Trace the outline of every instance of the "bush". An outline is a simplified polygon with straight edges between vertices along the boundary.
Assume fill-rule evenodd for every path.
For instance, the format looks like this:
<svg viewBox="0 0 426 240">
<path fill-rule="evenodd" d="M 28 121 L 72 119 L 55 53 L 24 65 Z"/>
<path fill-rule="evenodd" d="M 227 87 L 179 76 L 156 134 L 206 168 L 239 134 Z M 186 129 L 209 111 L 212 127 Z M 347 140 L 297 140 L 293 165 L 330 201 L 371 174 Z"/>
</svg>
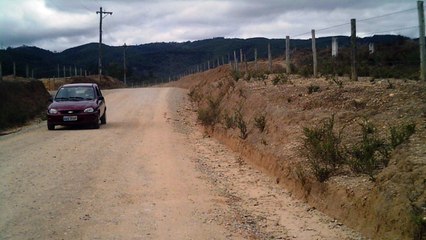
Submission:
<svg viewBox="0 0 426 240">
<path fill-rule="evenodd" d="M 414 206 L 413 204 L 412 208 L 411 217 L 412 215 L 412 220 L 415 226 L 414 227 L 413 239 L 416 240 L 424 240 L 426 235 L 426 220 L 425 216 L 426 212 L 426 203 L 424 203 L 422 207 Z"/>
<path fill-rule="evenodd" d="M 266 119 L 265 115 L 261 115 L 259 116 L 254 118 L 255 122 L 254 126 L 255 125 L 258 128 L 260 132 L 263 132 L 266 126 Z"/>
<path fill-rule="evenodd" d="M 231 77 L 236 81 L 238 81 L 242 76 L 242 75 L 239 71 L 235 70 L 234 69 L 231 73 Z"/>
<path fill-rule="evenodd" d="M 275 76 L 272 80 L 273 85 L 281 84 L 289 82 L 288 81 L 288 76 L 286 74 L 282 73 L 276 75 Z"/>
<path fill-rule="evenodd" d="M 243 118 L 241 111 L 241 109 L 238 109 L 235 113 L 234 119 L 236 124 L 240 131 L 240 138 L 242 139 L 246 139 L 248 135 L 247 125 Z"/>
<path fill-rule="evenodd" d="M 320 89 L 320 87 L 316 85 L 311 85 L 309 86 L 308 87 L 308 94 L 313 94 L 311 93 L 318 92 Z"/>
<path fill-rule="evenodd" d="M 349 150 L 349 154 L 350 158 L 348 163 L 353 171 L 357 173 L 363 173 L 368 175 L 371 180 L 375 181 L 375 177 L 376 170 L 387 166 L 389 159 L 389 150 L 387 145 L 384 139 L 379 138 L 377 133 L 377 129 L 372 123 L 365 119 L 360 123 L 362 131 L 362 140 L 356 144 Z"/>
<path fill-rule="evenodd" d="M 311 128 L 305 127 L 303 130 L 305 138 L 303 140 L 303 154 L 307 157 L 309 165 L 318 181 L 322 182 L 328 179 L 335 171 L 338 165 L 344 162 L 343 161 L 341 146 L 341 140 L 340 133 L 336 134 L 334 130 L 334 114 L 332 117 L 324 119 L 319 126 Z"/>
<path fill-rule="evenodd" d="M 188 98 L 189 96 L 190 101 L 195 102 L 197 103 L 201 101 L 202 97 L 202 95 L 198 93 L 198 91 L 194 88 L 190 89 L 190 90 L 188 94 Z"/>
<path fill-rule="evenodd" d="M 413 123 L 409 123 L 411 124 L 402 124 L 404 125 L 390 127 L 390 144 L 393 149 L 394 149 L 399 145 L 408 140 L 411 135 L 415 133 L 415 129 L 416 125 Z"/>
<path fill-rule="evenodd" d="M 230 116 L 226 111 L 223 116 L 224 122 L 226 129 L 235 128 L 235 123 L 234 116 Z"/>
<path fill-rule="evenodd" d="M 214 99 L 213 100 L 210 96 L 207 100 L 208 104 L 206 108 L 199 108 L 197 112 L 198 114 L 198 118 L 201 122 L 204 125 L 208 126 L 212 126 L 216 124 L 219 120 L 221 110 L 220 107 L 220 98 Z"/>
</svg>

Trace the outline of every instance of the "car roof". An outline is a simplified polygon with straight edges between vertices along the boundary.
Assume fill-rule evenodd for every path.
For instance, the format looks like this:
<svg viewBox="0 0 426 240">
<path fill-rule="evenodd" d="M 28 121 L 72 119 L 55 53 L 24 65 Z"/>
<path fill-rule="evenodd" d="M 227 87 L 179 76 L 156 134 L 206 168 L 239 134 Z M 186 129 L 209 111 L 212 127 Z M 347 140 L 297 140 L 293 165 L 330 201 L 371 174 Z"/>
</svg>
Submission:
<svg viewBox="0 0 426 240">
<path fill-rule="evenodd" d="M 94 87 L 98 85 L 95 83 L 74 83 L 70 84 L 66 84 L 61 87 L 85 87 L 92 86 Z"/>
</svg>

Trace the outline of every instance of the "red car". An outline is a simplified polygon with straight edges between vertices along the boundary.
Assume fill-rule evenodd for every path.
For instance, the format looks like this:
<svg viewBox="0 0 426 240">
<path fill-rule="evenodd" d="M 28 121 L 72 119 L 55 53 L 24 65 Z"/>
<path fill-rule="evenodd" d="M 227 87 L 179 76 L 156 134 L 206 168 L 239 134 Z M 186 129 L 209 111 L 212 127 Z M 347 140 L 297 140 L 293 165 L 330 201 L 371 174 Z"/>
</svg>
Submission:
<svg viewBox="0 0 426 240">
<path fill-rule="evenodd" d="M 98 130 L 100 124 L 106 124 L 106 107 L 105 100 L 97 84 L 91 83 L 77 83 L 75 84 L 67 84 L 60 87 L 55 96 L 51 101 L 52 102 L 47 109 L 47 126 L 49 130 L 54 130 L 56 125 L 70 126 L 79 125 L 89 125 Z"/>
</svg>

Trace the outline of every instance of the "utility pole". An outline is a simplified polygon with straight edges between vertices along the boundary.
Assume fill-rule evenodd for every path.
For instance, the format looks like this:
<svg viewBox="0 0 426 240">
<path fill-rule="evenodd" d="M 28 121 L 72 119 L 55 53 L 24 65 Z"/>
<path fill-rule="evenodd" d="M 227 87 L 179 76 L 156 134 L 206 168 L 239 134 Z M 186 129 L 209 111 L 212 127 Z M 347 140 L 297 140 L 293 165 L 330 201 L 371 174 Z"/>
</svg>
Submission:
<svg viewBox="0 0 426 240">
<path fill-rule="evenodd" d="M 126 43 L 124 43 L 123 50 L 123 70 L 124 78 L 123 78 L 124 80 L 124 84 L 127 85 L 126 74 L 127 70 L 126 63 Z"/>
<path fill-rule="evenodd" d="M 100 11 L 95 12 L 98 14 L 100 14 L 99 34 L 99 73 L 98 71 L 99 76 L 99 80 L 101 80 L 102 72 L 102 21 L 104 17 L 104 13 L 106 15 L 112 15 L 112 12 L 106 12 L 102 10 L 102 7 L 100 7 Z"/>
<path fill-rule="evenodd" d="M 420 79 L 424 81 L 426 80 L 426 61 L 425 36 L 425 23 L 424 14 L 423 1 L 418 1 L 417 4 L 418 11 L 419 25 L 419 35 L 420 55 Z"/>
</svg>

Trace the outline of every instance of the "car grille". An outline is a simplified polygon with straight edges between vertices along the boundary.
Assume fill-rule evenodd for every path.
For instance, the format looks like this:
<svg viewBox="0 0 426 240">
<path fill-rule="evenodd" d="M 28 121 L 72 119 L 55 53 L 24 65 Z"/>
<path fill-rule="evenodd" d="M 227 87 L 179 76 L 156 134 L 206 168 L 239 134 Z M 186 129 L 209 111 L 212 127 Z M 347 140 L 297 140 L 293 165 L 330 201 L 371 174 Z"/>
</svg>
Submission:
<svg viewBox="0 0 426 240">
<path fill-rule="evenodd" d="M 61 114 L 77 114 L 83 112 L 82 110 L 63 110 L 65 111 L 60 111 Z"/>
</svg>

